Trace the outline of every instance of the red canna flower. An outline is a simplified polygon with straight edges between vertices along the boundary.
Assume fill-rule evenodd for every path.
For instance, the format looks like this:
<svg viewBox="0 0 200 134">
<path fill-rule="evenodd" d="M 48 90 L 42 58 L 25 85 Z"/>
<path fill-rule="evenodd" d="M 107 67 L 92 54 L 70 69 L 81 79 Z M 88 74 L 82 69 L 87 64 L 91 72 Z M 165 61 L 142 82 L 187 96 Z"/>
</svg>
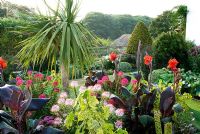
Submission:
<svg viewBox="0 0 200 134">
<path fill-rule="evenodd" d="M 151 56 L 147 54 L 144 56 L 144 64 L 146 65 L 150 65 L 152 62 L 152 58 L 153 60 L 152 56 Z"/>
<path fill-rule="evenodd" d="M 109 57 L 110 61 L 115 61 L 117 57 L 117 54 L 113 52 L 111 53 L 110 53 Z"/>
<path fill-rule="evenodd" d="M 7 63 L 1 56 L 0 59 L 0 66 L 3 70 L 4 69 L 7 67 Z"/>
<path fill-rule="evenodd" d="M 168 62 L 168 66 L 167 67 L 173 71 L 176 71 L 178 69 L 176 67 L 179 62 L 174 58 L 175 59 L 170 59 Z"/>
</svg>

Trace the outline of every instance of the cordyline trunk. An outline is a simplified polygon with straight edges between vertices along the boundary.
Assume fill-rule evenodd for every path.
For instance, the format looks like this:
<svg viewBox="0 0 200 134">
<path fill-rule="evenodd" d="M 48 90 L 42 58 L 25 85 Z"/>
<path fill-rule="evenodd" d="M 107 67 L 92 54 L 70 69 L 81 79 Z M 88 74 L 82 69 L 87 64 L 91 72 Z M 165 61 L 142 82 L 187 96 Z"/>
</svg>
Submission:
<svg viewBox="0 0 200 134">
<path fill-rule="evenodd" d="M 63 64 L 63 62 L 60 67 L 61 69 L 61 77 L 63 89 L 66 90 L 69 84 L 69 78 L 68 74 L 69 74 L 67 70 Z"/>
</svg>

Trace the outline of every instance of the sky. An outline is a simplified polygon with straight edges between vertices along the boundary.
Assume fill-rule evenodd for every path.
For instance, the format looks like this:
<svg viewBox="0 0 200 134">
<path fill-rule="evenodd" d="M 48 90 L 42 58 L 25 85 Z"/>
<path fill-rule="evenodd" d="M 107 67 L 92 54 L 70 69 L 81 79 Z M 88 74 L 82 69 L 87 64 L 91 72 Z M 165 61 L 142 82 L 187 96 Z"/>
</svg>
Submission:
<svg viewBox="0 0 200 134">
<path fill-rule="evenodd" d="M 184 4 L 185 5 L 187 5 L 190 11 L 188 17 L 188 23 L 186 33 L 187 39 L 197 41 L 195 42 L 200 44 L 200 14 L 199 16 L 200 11 L 199 4 L 200 6 L 200 1 L 198 0 L 78 0 L 81 2 L 80 9 L 78 16 L 78 20 L 83 19 L 87 13 L 92 12 L 100 12 L 108 14 L 121 14 L 140 15 L 144 15 L 155 18 L 157 15 L 162 14 L 163 11 L 169 10 L 176 6 Z M 38 8 L 41 12 L 45 13 L 46 11 L 45 6 L 43 0 L 7 0 L 9 1 L 16 4 L 23 5 L 33 8 Z M 46 0 L 51 7 L 56 7 L 56 4 L 57 0 Z M 63 1 L 65 0 L 60 0 Z"/>
</svg>

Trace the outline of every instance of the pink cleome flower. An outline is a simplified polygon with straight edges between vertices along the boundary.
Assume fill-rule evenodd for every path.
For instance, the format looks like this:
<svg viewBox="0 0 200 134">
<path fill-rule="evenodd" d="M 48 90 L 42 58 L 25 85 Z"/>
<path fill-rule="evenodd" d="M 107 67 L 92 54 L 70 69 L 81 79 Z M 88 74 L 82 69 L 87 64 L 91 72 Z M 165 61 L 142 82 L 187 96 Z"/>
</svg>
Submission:
<svg viewBox="0 0 200 134">
<path fill-rule="evenodd" d="M 41 98 L 46 98 L 46 94 L 42 93 L 44 94 L 40 94 L 39 97 L 39 98 L 43 99 Z"/>
<path fill-rule="evenodd" d="M 74 100 L 72 99 L 66 99 L 65 101 L 65 105 L 68 106 L 72 106 L 74 104 Z"/>
<path fill-rule="evenodd" d="M 27 80 L 26 83 L 26 87 L 29 88 L 32 84 L 32 80 Z"/>
<path fill-rule="evenodd" d="M 109 77 L 107 76 L 103 76 L 102 78 L 102 82 L 109 81 Z"/>
<path fill-rule="evenodd" d="M 63 98 L 59 98 L 57 102 L 59 104 L 64 104 L 65 103 L 65 99 Z"/>
<path fill-rule="evenodd" d="M 132 84 L 136 84 L 138 81 L 135 79 L 131 81 Z"/>
<path fill-rule="evenodd" d="M 27 73 L 29 76 L 32 75 L 32 71 L 30 69 Z"/>
<path fill-rule="evenodd" d="M 23 84 L 23 80 L 17 80 L 16 84 L 17 86 L 21 86 Z"/>
<path fill-rule="evenodd" d="M 122 78 L 121 81 L 121 85 L 123 86 L 127 86 L 127 85 L 129 82 L 127 78 Z"/>
<path fill-rule="evenodd" d="M 47 76 L 46 79 L 47 81 L 51 81 L 52 80 L 52 76 Z"/>
<path fill-rule="evenodd" d="M 55 81 L 52 83 L 53 87 L 57 87 L 59 85 L 58 81 Z"/>
<path fill-rule="evenodd" d="M 62 119 L 58 117 L 56 117 L 53 122 L 54 125 L 58 126 L 62 124 Z"/>
<path fill-rule="evenodd" d="M 60 98 L 66 98 L 68 96 L 66 92 L 62 92 L 60 95 Z"/>
<path fill-rule="evenodd" d="M 124 76 L 123 75 L 123 72 L 121 71 L 120 71 L 116 74 L 120 77 Z"/>
</svg>

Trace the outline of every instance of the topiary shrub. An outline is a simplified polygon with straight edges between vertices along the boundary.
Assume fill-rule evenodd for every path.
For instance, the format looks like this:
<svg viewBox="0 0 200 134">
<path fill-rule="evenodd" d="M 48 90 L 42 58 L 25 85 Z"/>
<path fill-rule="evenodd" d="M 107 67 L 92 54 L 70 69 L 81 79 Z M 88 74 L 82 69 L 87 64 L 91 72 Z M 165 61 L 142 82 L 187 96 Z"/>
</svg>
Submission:
<svg viewBox="0 0 200 134">
<path fill-rule="evenodd" d="M 167 65 L 168 60 L 171 58 L 175 58 L 182 64 L 179 64 L 180 69 L 181 68 L 185 68 L 187 70 L 190 68 L 188 55 L 187 50 L 188 52 L 188 47 L 187 43 L 182 35 L 178 33 L 174 32 L 169 32 L 167 33 L 163 33 L 159 36 L 156 39 L 153 46 L 154 46 L 154 54 L 155 68 L 159 68 L 166 67 Z"/>
<path fill-rule="evenodd" d="M 140 22 L 138 23 L 137 24 L 134 29 L 129 40 L 127 50 L 126 50 L 128 54 L 136 54 L 138 47 L 139 40 L 140 40 L 142 44 L 142 49 L 144 50 L 145 48 L 145 50 L 149 48 L 150 47 L 151 49 L 152 41 L 152 40 L 149 32 L 147 27 L 146 27 L 144 23 Z"/>
<path fill-rule="evenodd" d="M 135 64 L 136 58 L 134 55 L 130 54 L 123 54 L 121 57 L 121 62 L 127 62 L 131 64 Z"/>
<path fill-rule="evenodd" d="M 120 62 L 119 65 L 119 70 L 123 72 L 132 72 L 133 70 L 131 64 L 130 64 L 127 62 Z"/>
</svg>

